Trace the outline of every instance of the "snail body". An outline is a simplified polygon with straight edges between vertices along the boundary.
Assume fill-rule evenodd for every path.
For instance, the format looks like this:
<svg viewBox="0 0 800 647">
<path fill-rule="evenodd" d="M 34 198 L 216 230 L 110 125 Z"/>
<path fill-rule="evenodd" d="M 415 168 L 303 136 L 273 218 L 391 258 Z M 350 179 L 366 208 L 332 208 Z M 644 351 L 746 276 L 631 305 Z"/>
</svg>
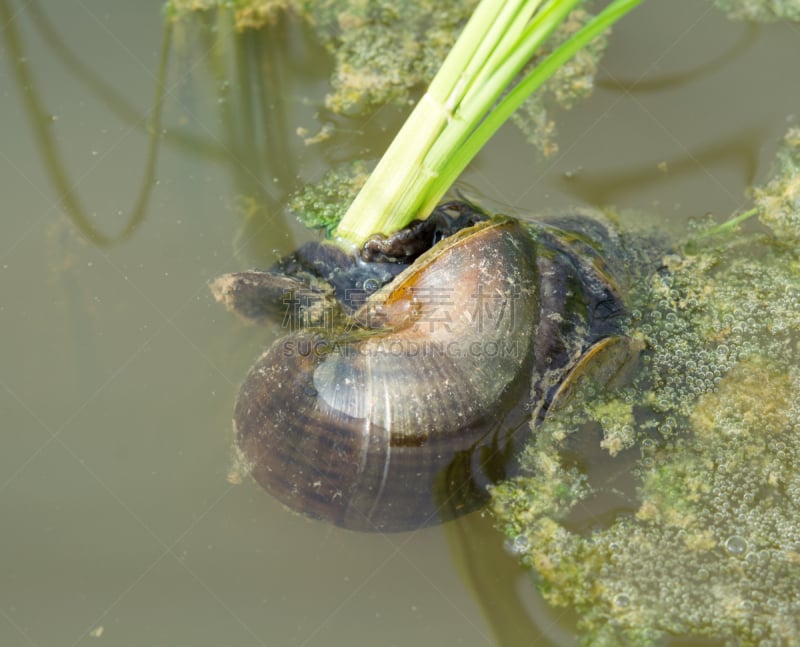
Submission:
<svg viewBox="0 0 800 647">
<path fill-rule="evenodd" d="M 430 524 L 475 507 L 485 496 L 486 485 L 504 475 L 531 430 L 530 420 L 540 418 L 574 364 L 598 341 L 615 335 L 622 308 L 617 289 L 596 251 L 583 258 L 574 252 L 586 244 L 584 238 L 558 234 L 553 227 L 538 230 L 511 218 L 498 217 L 476 221 L 434 245 L 382 287 L 368 295 L 353 312 L 322 319 L 324 325 L 303 327 L 279 339 L 256 361 L 241 386 L 234 413 L 236 442 L 257 482 L 288 507 L 350 529 L 370 531 L 406 530 Z M 286 277 L 277 282 L 286 293 Z"/>
</svg>

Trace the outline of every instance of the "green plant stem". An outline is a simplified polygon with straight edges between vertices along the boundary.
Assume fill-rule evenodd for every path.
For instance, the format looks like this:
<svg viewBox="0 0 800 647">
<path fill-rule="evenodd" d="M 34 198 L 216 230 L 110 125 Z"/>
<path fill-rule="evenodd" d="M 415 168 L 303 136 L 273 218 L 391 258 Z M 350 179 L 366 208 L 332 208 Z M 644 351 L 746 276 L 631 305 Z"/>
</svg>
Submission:
<svg viewBox="0 0 800 647">
<path fill-rule="evenodd" d="M 760 207 L 755 207 L 749 210 L 731 218 L 726 221 L 703 231 L 694 238 L 698 239 L 707 238 L 718 234 L 722 234 L 731 232 L 743 222 L 757 215 L 760 211 Z"/>
<path fill-rule="evenodd" d="M 432 147 L 424 162 L 428 171 L 423 177 L 428 181 L 418 187 L 416 192 L 423 197 L 415 206 L 418 213 L 426 215 L 433 209 L 426 206 L 431 203 L 435 206 L 452 183 L 490 137 L 516 109 L 521 101 L 503 111 L 508 104 L 508 96 L 487 113 L 486 106 L 493 106 L 511 81 L 515 78 L 555 29 L 582 0 L 552 0 L 536 15 L 524 33 L 517 47 L 512 50 L 495 73 L 484 82 L 476 85 L 472 101 L 465 101 L 459 115 L 458 125 L 444 130 Z M 477 147 L 465 148 L 465 142 L 479 135 L 485 123 L 493 126 Z M 453 160 L 466 160 L 451 180 L 446 179 L 450 174 L 445 175 Z M 524 100 L 532 90 L 520 98 Z"/>
<path fill-rule="evenodd" d="M 522 79 L 486 117 L 474 131 L 464 145 L 457 149 L 440 172 L 440 181 L 436 191 L 432 192 L 421 206 L 420 211 L 426 214 L 430 213 L 447 190 L 498 129 L 529 96 L 546 82 L 557 70 L 582 49 L 643 0 L 617 0 L 600 13 L 553 52 L 533 70 Z"/>
<path fill-rule="evenodd" d="M 453 118 L 453 109 L 457 106 L 466 90 L 463 71 L 475 57 L 501 14 L 504 2 L 496 0 L 482 0 L 468 22 L 425 93 L 405 122 L 352 204 L 337 229 L 336 236 L 340 240 L 360 245 L 368 236 L 377 231 L 392 231 L 404 225 L 394 226 L 392 215 L 404 208 L 397 203 L 404 195 L 408 195 L 416 175 L 423 171 L 424 157 L 448 121 Z"/>
<path fill-rule="evenodd" d="M 582 0 L 482 0 L 423 97 L 418 103 L 336 229 L 335 235 L 342 245 L 360 245 L 373 233 L 390 234 L 416 218 L 427 216 L 458 176 L 492 135 L 529 95 L 584 46 L 643 0 L 616 0 L 502 96 L 545 41 Z"/>
</svg>

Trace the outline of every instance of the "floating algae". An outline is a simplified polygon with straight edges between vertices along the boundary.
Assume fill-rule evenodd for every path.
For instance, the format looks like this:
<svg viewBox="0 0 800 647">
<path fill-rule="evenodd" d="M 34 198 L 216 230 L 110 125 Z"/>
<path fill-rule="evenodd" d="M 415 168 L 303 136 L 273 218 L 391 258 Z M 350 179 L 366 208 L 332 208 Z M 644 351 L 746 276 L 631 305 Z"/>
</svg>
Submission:
<svg viewBox="0 0 800 647">
<path fill-rule="evenodd" d="M 411 91 L 432 78 L 476 4 L 478 0 L 458 0 L 440 4 L 431 0 L 408 0 L 400 4 L 391 0 L 377 0 L 366 2 L 359 0 L 169 0 L 166 5 L 168 16 L 179 19 L 198 11 L 232 11 L 237 30 L 256 29 L 276 20 L 287 11 L 308 23 L 318 39 L 334 58 L 334 68 L 331 78 L 332 90 L 326 100 L 327 106 L 336 113 L 360 114 L 387 103 L 404 104 L 411 98 Z"/>
<path fill-rule="evenodd" d="M 665 255 L 662 267 L 633 298 L 631 333 L 645 342 L 640 371 L 631 384 L 605 394 L 587 380 L 574 400 L 547 420 L 525 459 L 531 474 L 495 488 L 493 505 L 500 524 L 525 564 L 529 565 L 544 596 L 551 604 L 574 606 L 579 611 L 582 642 L 593 645 L 651 645 L 667 635 L 714 639 L 737 645 L 794 645 L 800 636 L 800 388 L 800 262 L 796 244 L 800 232 L 796 193 L 799 138 L 794 130 L 787 136 L 773 181 L 754 192 L 770 232 L 710 237 L 698 229 L 691 253 Z M 624 481 L 623 474 L 636 479 L 624 511 L 613 510 L 594 520 L 591 529 L 581 529 L 573 517 L 586 501 Z M 604 480 L 590 477 L 575 456 L 579 442 L 601 444 L 610 455 Z M 591 441 L 592 430 L 604 439 Z"/>
<path fill-rule="evenodd" d="M 733 19 L 761 22 L 772 22 L 780 20 L 791 20 L 796 21 L 800 20 L 800 2 L 796 0 L 714 0 L 715 5 L 727 13 Z"/>
<path fill-rule="evenodd" d="M 361 160 L 341 165 L 328 171 L 318 182 L 309 184 L 292 196 L 287 207 L 307 228 L 323 230 L 330 235 L 344 215 L 348 206 L 366 181 L 370 171 L 366 163 Z"/>
</svg>

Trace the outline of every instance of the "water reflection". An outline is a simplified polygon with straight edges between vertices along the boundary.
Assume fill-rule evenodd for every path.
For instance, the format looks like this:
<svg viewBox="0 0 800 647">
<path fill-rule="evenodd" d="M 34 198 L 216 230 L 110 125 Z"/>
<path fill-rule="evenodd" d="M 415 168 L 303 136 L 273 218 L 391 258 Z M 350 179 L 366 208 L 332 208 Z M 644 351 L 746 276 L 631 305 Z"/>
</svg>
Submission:
<svg viewBox="0 0 800 647">
<path fill-rule="evenodd" d="M 670 74 L 649 78 L 640 77 L 635 79 L 627 79 L 614 77 L 596 80 L 596 87 L 622 93 L 634 93 L 638 94 L 668 90 L 690 83 L 733 63 L 753 48 L 756 43 L 761 29 L 757 24 L 745 23 L 742 27 L 742 32 L 738 40 L 715 56 L 695 63 L 691 69 Z"/>
<path fill-rule="evenodd" d="M 114 235 L 105 232 L 94 224 L 77 191 L 77 183 L 70 177 L 68 166 L 58 149 L 54 135 L 55 117 L 48 111 L 37 87 L 35 78 L 26 58 L 24 48 L 7 0 L 0 0 L 0 18 L 3 22 L 11 70 L 25 103 L 26 113 L 49 178 L 58 199 L 75 226 L 89 241 L 99 246 L 109 246 L 126 240 L 132 236 L 145 218 L 155 180 L 156 166 L 167 65 L 171 42 L 171 30 L 169 26 L 165 28 L 160 57 L 159 71 L 155 86 L 154 105 L 146 125 L 150 134 L 141 185 L 134 205 L 121 232 Z M 27 5 L 37 19 L 35 24 L 41 29 L 47 41 L 55 43 L 62 52 L 68 51 L 60 39 L 51 40 L 54 32 L 36 3 L 32 2 Z M 65 61 L 68 67 L 86 78 L 91 78 L 86 67 L 79 65 L 75 57 L 68 55 Z M 119 94 L 107 92 L 105 87 L 100 87 L 95 83 L 92 89 L 101 91 L 100 99 L 119 106 Z"/>
<path fill-rule="evenodd" d="M 529 646 L 533 638 L 543 633 L 566 633 L 550 620 L 539 618 L 546 626 L 538 626 L 532 618 L 523 596 L 523 591 L 530 586 L 530 573 L 521 566 L 518 558 L 509 554 L 504 550 L 501 535 L 494 526 L 492 518 L 487 514 L 476 513 L 458 518 L 442 526 L 452 558 L 462 580 L 477 601 L 492 632 L 496 644 L 506 647 Z M 568 636 L 561 635 L 556 644 L 569 645 Z M 525 588 L 518 587 L 521 580 Z"/>
<path fill-rule="evenodd" d="M 572 194 L 586 201 L 598 201 L 603 204 L 618 204 L 620 199 L 634 188 L 639 189 L 662 184 L 667 173 L 675 180 L 696 175 L 698 166 L 704 169 L 714 168 L 718 165 L 734 166 L 744 186 L 752 185 L 759 169 L 759 155 L 770 130 L 765 125 L 759 125 L 738 130 L 707 145 L 696 147 L 688 155 L 685 150 L 670 159 L 666 159 L 653 166 L 637 166 L 626 169 L 604 169 L 565 174 L 560 180 L 562 186 Z M 709 173 L 709 179 L 716 183 L 714 176 Z"/>
<path fill-rule="evenodd" d="M 242 219 L 235 247 L 249 246 L 258 257 L 273 246 L 275 240 L 288 236 L 284 218 L 272 216 L 278 214 L 297 181 L 296 165 L 288 143 L 289 124 L 285 113 L 286 97 L 283 89 L 289 31 L 280 24 L 238 35 L 228 11 L 198 13 L 191 21 L 166 22 L 162 37 L 151 108 L 145 115 L 135 108 L 114 85 L 108 83 L 76 55 L 37 2 L 32 0 L 19 10 L 29 16 L 35 28 L 52 53 L 100 104 L 123 122 L 148 134 L 146 154 L 142 164 L 142 176 L 133 204 L 119 233 L 109 233 L 96 223 L 79 191 L 80 182 L 70 175 L 70 160 L 58 147 L 57 120 L 41 93 L 9 0 L 0 0 L 0 18 L 3 22 L 9 66 L 24 103 L 25 113 L 50 183 L 61 207 L 79 232 L 94 245 L 107 247 L 129 240 L 145 220 L 157 178 L 157 162 L 160 147 L 165 143 L 198 159 L 227 165 L 234 182 L 233 211 Z M 204 73 L 216 89 L 216 105 L 222 126 L 222 141 L 163 124 L 164 109 L 177 85 L 168 83 L 170 60 L 175 58 L 193 74 Z M 205 53 L 198 57 L 197 46 Z"/>
</svg>

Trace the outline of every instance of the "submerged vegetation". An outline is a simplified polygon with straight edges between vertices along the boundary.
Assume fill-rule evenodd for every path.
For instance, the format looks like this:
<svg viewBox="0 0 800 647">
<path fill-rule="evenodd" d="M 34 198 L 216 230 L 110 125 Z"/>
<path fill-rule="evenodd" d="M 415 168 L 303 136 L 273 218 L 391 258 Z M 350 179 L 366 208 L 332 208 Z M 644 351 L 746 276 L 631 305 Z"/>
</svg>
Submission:
<svg viewBox="0 0 800 647">
<path fill-rule="evenodd" d="M 645 342 L 640 371 L 629 384 L 606 393 L 586 379 L 578 396 L 547 420 L 525 459 L 530 475 L 495 488 L 494 509 L 512 548 L 530 566 L 545 597 L 554 605 L 573 605 L 579 610 L 583 642 L 594 645 L 653 645 L 665 635 L 717 638 L 731 644 L 788 645 L 800 635 L 800 474 L 800 261 L 796 244 L 800 231 L 800 204 L 797 199 L 799 143 L 796 130 L 788 134 L 773 180 L 756 192 L 763 222 L 771 231 L 704 237 L 710 223 L 697 224 L 693 242 L 680 253 L 665 254 L 662 268 L 633 297 L 631 333 Z M 616 509 L 594 518 L 589 530 L 574 520 L 583 503 L 604 497 L 612 496 Z M 592 441 L 609 453 L 603 476 L 588 476 L 579 467 Z M 635 485 L 623 488 L 632 475 Z"/>
</svg>

